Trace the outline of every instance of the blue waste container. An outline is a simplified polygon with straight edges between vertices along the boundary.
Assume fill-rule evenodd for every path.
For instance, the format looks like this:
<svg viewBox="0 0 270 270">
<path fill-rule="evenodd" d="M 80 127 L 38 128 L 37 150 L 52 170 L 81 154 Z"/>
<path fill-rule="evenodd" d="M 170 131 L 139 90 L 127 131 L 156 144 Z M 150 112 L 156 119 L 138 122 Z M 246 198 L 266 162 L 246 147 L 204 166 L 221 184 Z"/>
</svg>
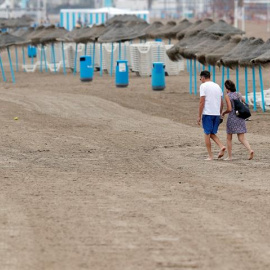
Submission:
<svg viewBox="0 0 270 270">
<path fill-rule="evenodd" d="M 37 48 L 34 46 L 28 45 L 27 49 L 28 57 L 31 58 L 35 58 L 37 55 Z"/>
<path fill-rule="evenodd" d="M 90 56 L 85 55 L 80 57 L 80 80 L 84 82 L 88 82 L 93 80 L 93 75 L 94 71 L 92 63 L 92 57 Z"/>
<path fill-rule="evenodd" d="M 153 63 L 152 76 L 152 89 L 155 90 L 164 90 L 166 85 L 165 84 L 165 65 L 161 62 L 155 62 Z"/>
<path fill-rule="evenodd" d="M 117 87 L 127 87 L 129 83 L 129 78 L 128 61 L 126 60 L 117 60 L 116 71 L 115 82 Z"/>
</svg>

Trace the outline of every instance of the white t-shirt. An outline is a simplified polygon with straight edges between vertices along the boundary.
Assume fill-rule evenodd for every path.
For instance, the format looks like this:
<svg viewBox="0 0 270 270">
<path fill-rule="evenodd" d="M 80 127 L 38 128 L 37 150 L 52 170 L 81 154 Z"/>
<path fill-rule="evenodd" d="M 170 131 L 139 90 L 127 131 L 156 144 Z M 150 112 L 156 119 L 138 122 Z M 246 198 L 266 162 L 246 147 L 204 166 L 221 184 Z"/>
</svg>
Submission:
<svg viewBox="0 0 270 270">
<path fill-rule="evenodd" d="M 207 81 L 207 82 L 201 84 L 200 89 L 200 97 L 205 96 L 205 103 L 202 115 L 220 115 L 221 98 L 223 94 L 221 89 L 219 85 L 211 81 Z"/>
</svg>

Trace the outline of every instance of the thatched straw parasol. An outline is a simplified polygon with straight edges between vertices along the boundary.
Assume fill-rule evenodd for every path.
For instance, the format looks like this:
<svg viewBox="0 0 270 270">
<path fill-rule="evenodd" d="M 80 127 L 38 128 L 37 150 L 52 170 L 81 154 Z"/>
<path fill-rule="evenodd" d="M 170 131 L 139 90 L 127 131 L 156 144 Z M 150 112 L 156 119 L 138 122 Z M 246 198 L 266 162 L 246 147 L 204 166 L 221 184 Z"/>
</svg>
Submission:
<svg viewBox="0 0 270 270">
<path fill-rule="evenodd" d="M 186 36 L 171 48 L 168 50 L 166 52 L 169 58 L 173 61 L 178 61 L 182 59 L 182 55 L 181 54 L 184 50 L 186 48 L 189 46 L 191 46 L 197 42 L 198 40 L 198 34 L 202 31 L 198 30 L 197 31 L 191 32 L 186 35 Z"/>
<path fill-rule="evenodd" d="M 163 33 L 164 37 L 170 39 L 176 38 L 177 33 L 179 33 L 179 32 L 184 30 L 190 26 L 192 25 L 192 23 L 186 19 L 182 20 L 181 22 L 170 29 L 169 29 Z"/>
<path fill-rule="evenodd" d="M 114 24 L 120 22 L 124 23 L 133 21 L 138 22 L 144 22 L 146 21 L 142 19 L 137 17 L 136 15 L 130 15 L 124 14 L 126 15 L 116 15 L 108 20 L 106 22 L 106 26 L 109 25 Z"/>
<path fill-rule="evenodd" d="M 183 57 L 187 59 L 196 59 L 196 54 L 204 50 L 205 49 L 214 49 L 216 45 L 216 44 L 220 39 L 221 38 L 217 35 L 212 34 L 204 31 L 202 31 L 196 36 L 198 40 L 194 40 L 194 44 L 191 45 L 186 48 L 181 52 L 180 50 L 180 52 Z"/>
<path fill-rule="evenodd" d="M 240 59 L 249 53 L 255 48 L 260 45 L 263 44 L 263 40 L 262 39 L 248 38 L 243 38 L 239 43 L 232 51 L 225 55 L 220 59 L 220 63 L 225 66 L 231 68 L 237 67 Z"/>
<path fill-rule="evenodd" d="M 213 34 L 224 36 L 222 35 L 241 35 L 245 33 L 245 32 L 239 29 L 234 27 L 234 26 L 228 24 L 223 20 L 219 20 L 218 22 L 213 24 L 204 30 Z"/>
<path fill-rule="evenodd" d="M 37 44 L 41 43 L 41 39 L 48 34 L 53 33 L 51 32 L 55 30 L 55 26 L 54 25 L 50 25 L 50 26 L 44 28 L 36 31 L 34 31 L 29 37 L 31 41 L 30 43 L 33 45 L 37 45 Z M 34 32 L 36 32 L 35 34 Z"/>
<path fill-rule="evenodd" d="M 269 51 L 270 51 L 270 39 L 266 40 L 268 41 L 264 43 L 261 39 L 257 39 L 259 40 L 254 40 L 255 45 L 253 50 L 248 53 L 242 57 L 239 61 L 239 65 L 243 67 L 249 66 L 250 67 L 254 65 L 255 64 L 254 60 L 253 63 L 251 60 Z M 256 46 L 256 43 L 257 44 L 259 45 Z"/>
<path fill-rule="evenodd" d="M 61 27 L 57 28 L 53 28 L 46 32 L 40 40 L 40 43 L 44 44 L 47 43 L 53 43 L 64 37 L 67 33 L 68 32 L 65 28 Z"/>
<path fill-rule="evenodd" d="M 151 35 L 156 32 L 158 31 L 158 29 L 164 26 L 162 22 L 158 21 L 154 22 L 148 26 L 144 29 L 144 34 L 145 32 L 144 36 L 141 37 L 143 38 L 150 38 L 150 34 Z"/>
<path fill-rule="evenodd" d="M 1 49 L 6 48 L 13 45 L 20 45 L 24 43 L 25 41 L 25 39 L 24 38 L 15 36 L 10 34 L 6 32 L 0 34 L 0 47 Z"/>
<path fill-rule="evenodd" d="M 197 60 L 198 59 L 200 63 L 205 64 L 207 63 L 213 66 L 215 66 L 220 59 L 225 55 L 227 54 L 235 48 L 241 40 L 241 37 L 239 36 L 234 36 L 232 37 L 228 35 L 227 35 L 223 37 L 222 37 L 218 43 L 220 44 L 220 46 L 210 52 L 200 55 L 197 56 Z"/>
<path fill-rule="evenodd" d="M 8 19 L 5 21 L 3 21 L 2 27 L 11 28 L 26 27 L 30 26 L 33 20 L 29 17 L 27 16 L 23 16 L 19 18 L 14 18 Z"/>
<path fill-rule="evenodd" d="M 213 24 L 214 24 L 213 20 L 208 18 L 202 21 L 200 21 L 200 20 L 191 25 L 184 30 L 180 31 L 176 36 L 179 40 L 183 38 L 184 36 L 190 32 L 199 31 L 205 30 L 207 28 Z"/>
<path fill-rule="evenodd" d="M 252 59 L 251 62 L 252 64 L 266 66 L 264 65 L 269 65 L 270 61 L 270 49 L 268 49 L 268 50 L 261 54 L 257 57 Z M 270 39 L 268 39 L 266 43 L 264 44 L 268 46 L 269 42 L 270 44 Z"/>
<path fill-rule="evenodd" d="M 128 25 L 120 22 L 116 24 L 115 23 L 114 27 L 109 30 L 109 31 L 102 35 L 98 38 L 98 42 L 102 43 L 107 42 L 117 42 L 131 40 L 141 37 L 145 33 L 139 32 L 131 27 L 127 26 Z"/>
<path fill-rule="evenodd" d="M 151 32 L 149 35 L 150 38 L 162 38 L 164 37 L 164 33 L 165 33 L 171 29 L 176 25 L 176 22 L 174 21 L 169 21 L 167 24 L 161 27 L 155 31 Z"/>
</svg>

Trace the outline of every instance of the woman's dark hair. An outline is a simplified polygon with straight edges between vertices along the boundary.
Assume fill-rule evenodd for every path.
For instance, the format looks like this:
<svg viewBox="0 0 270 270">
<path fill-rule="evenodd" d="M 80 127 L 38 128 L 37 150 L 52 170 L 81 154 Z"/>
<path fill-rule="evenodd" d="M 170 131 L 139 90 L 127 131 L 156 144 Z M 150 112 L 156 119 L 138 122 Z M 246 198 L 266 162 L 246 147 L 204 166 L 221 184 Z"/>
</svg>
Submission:
<svg viewBox="0 0 270 270">
<path fill-rule="evenodd" d="M 225 84 L 226 89 L 227 89 L 232 92 L 236 92 L 236 88 L 234 82 L 230 80 L 226 80 L 224 86 Z"/>
</svg>

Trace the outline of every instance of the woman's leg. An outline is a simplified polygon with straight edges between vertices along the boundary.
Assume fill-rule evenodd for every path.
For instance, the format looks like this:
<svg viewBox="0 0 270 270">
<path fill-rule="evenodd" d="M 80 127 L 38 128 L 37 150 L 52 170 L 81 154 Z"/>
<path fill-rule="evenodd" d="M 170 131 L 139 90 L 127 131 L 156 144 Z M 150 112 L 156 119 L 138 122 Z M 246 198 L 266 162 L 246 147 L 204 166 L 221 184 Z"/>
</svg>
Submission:
<svg viewBox="0 0 270 270">
<path fill-rule="evenodd" d="M 244 133 L 240 133 L 242 134 L 237 134 L 238 138 L 239 141 L 248 149 L 250 154 L 249 159 L 250 160 L 253 158 L 254 152 L 251 148 L 249 142 L 246 140 L 245 135 Z"/>
<path fill-rule="evenodd" d="M 219 146 L 220 150 L 218 157 L 219 158 L 223 157 L 225 152 L 226 148 L 222 143 L 218 137 L 219 136 L 214 135 L 216 134 L 211 134 L 210 137 L 215 143 Z"/>
<path fill-rule="evenodd" d="M 227 134 L 227 144 L 228 158 L 225 160 L 232 160 L 232 134 Z"/>
</svg>

